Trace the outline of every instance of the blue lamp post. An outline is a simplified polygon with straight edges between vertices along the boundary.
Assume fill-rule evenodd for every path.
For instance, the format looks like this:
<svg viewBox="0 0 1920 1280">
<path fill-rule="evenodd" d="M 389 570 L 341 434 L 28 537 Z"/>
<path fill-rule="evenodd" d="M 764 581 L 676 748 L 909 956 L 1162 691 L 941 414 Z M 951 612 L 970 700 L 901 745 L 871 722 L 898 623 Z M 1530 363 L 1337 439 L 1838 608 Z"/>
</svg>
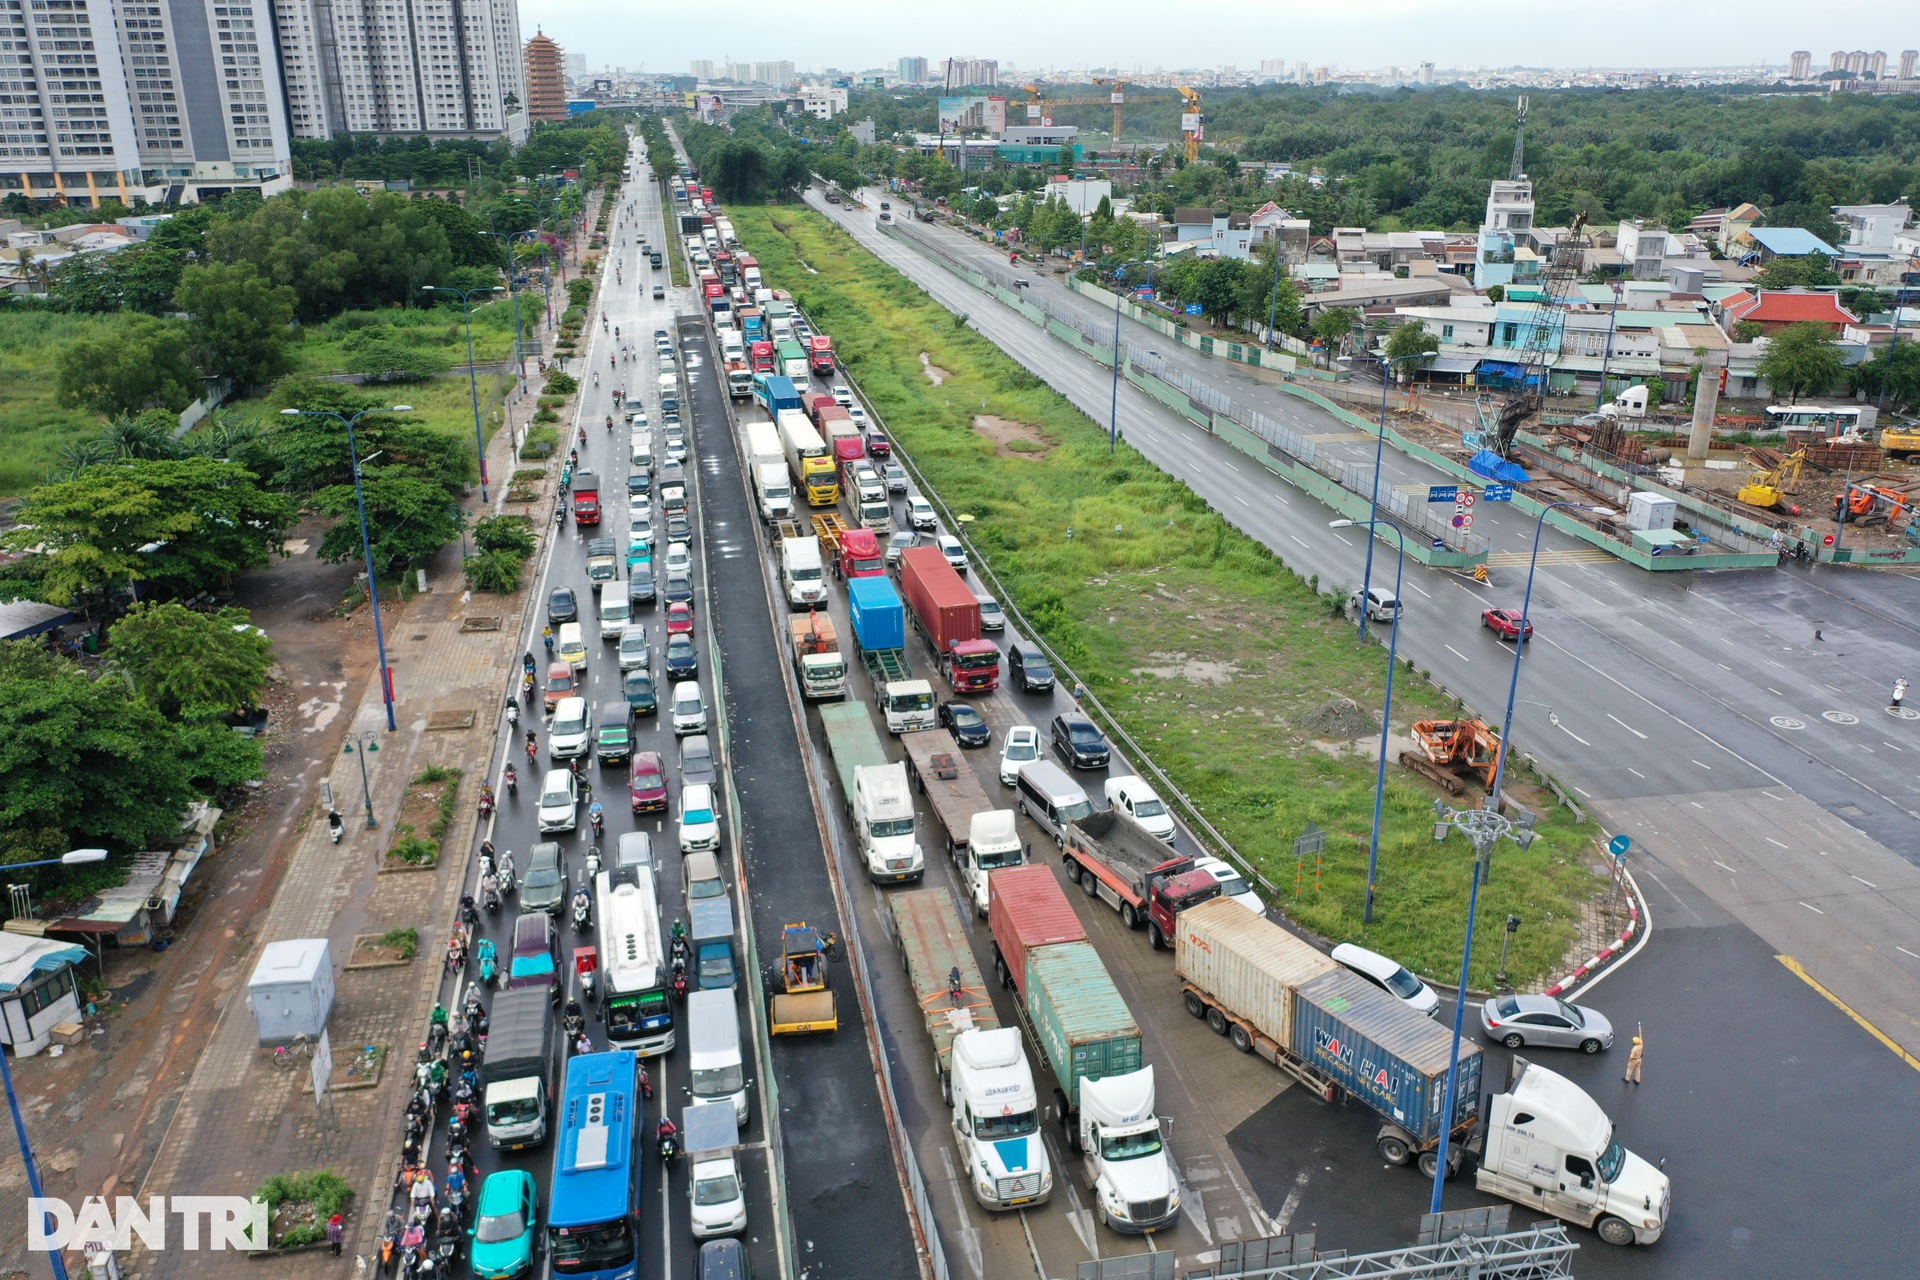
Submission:
<svg viewBox="0 0 1920 1280">
<path fill-rule="evenodd" d="M 464 290 L 451 287 L 426 285 L 422 287 L 422 292 L 443 292 L 453 294 L 462 301 L 469 368 L 470 391 L 477 456 L 483 503 L 489 500 L 487 462 L 477 395 L 477 380 L 471 331 L 471 295 L 497 291 L 498 286 L 487 286 Z"/>
<path fill-rule="evenodd" d="M 356 495 L 356 501 L 375 632 L 381 686 L 389 732 L 396 729 L 393 690 L 384 651 L 384 639 L 377 592 L 377 584 L 366 515 L 360 463 L 354 429 L 361 417 L 377 413 L 404 413 L 412 411 L 412 406 L 396 405 L 389 409 L 383 408 L 367 409 L 350 417 L 331 411 L 302 410 L 290 408 L 281 411 L 284 416 L 310 416 L 331 418 L 342 423 L 347 430 L 351 465 Z"/>
<path fill-rule="evenodd" d="M 1397 357 L 1380 356 L 1382 386 L 1374 465 L 1370 490 L 1368 523 L 1378 519 L 1378 492 L 1386 429 L 1387 400 L 1392 368 L 1396 363 L 1433 358 L 1431 352 L 1420 352 Z M 1369 618 L 1366 603 L 1370 598 L 1371 575 L 1373 564 L 1373 538 L 1369 535 L 1362 586 L 1358 637 L 1362 642 L 1366 638 Z"/>
<path fill-rule="evenodd" d="M 45 1197 L 39 1171 L 13 1081 L 6 1051 L 0 1048 L 0 1083 L 4 1084 L 5 1095 L 25 1168 L 31 1196 L 37 1200 Z M 7 864 L 6 871 L 50 865 L 76 865 L 104 861 L 108 856 L 106 849 L 83 849 L 70 852 L 59 858 Z M 62 1251 L 49 1249 L 48 1256 L 56 1280 L 68 1280 Z"/>
<path fill-rule="evenodd" d="M 1397 636 L 1401 610 L 1396 608 L 1391 622 L 1386 684 L 1369 851 L 1363 923 L 1372 924 L 1382 817 L 1384 786 L 1397 648 Z M 1403 530 L 1392 520 L 1377 517 L 1365 523 L 1371 539 L 1376 529 L 1383 526 L 1393 531 L 1397 542 L 1395 599 L 1400 600 L 1404 563 L 1405 539 Z M 1331 528 L 1351 527 L 1362 522 L 1343 519 L 1331 522 Z"/>
<path fill-rule="evenodd" d="M 1117 451 L 1117 399 L 1122 359 L 1120 340 L 1120 325 L 1124 295 L 1121 289 L 1116 286 L 1114 315 L 1113 372 L 1110 411 L 1110 432 L 1109 447 L 1110 457 Z M 1124 267 L 1115 271 L 1116 285 L 1124 275 Z"/>
</svg>

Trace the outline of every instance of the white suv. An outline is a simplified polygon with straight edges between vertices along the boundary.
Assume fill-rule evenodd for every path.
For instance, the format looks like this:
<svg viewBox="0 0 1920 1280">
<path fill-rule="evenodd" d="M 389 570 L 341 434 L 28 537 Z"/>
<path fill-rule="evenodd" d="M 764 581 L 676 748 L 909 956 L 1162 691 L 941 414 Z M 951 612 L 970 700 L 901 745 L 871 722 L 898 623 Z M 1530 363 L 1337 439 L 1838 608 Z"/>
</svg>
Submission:
<svg viewBox="0 0 1920 1280">
<path fill-rule="evenodd" d="M 592 726 L 591 712 L 585 697 L 562 698 L 557 704 L 549 732 L 549 752 L 555 759 L 582 757 L 586 755 Z"/>
<path fill-rule="evenodd" d="M 1040 734 L 1036 727 L 1028 725 L 1010 726 L 1003 739 L 1003 751 L 999 766 L 999 778 L 1003 785 L 1011 786 L 1017 784 L 1020 766 L 1041 758 Z"/>
</svg>

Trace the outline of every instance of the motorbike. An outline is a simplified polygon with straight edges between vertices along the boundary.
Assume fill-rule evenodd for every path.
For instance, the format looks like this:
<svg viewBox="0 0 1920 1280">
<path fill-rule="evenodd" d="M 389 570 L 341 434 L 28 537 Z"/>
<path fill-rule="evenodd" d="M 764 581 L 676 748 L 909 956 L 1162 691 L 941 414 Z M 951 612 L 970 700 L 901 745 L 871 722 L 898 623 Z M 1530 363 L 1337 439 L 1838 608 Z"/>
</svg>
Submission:
<svg viewBox="0 0 1920 1280">
<path fill-rule="evenodd" d="M 530 706 L 536 690 L 536 681 L 533 673 L 528 673 L 523 676 L 522 685 L 522 697 Z M 564 509 L 559 513 L 564 517 Z"/>
<path fill-rule="evenodd" d="M 663 1121 L 656 1137 L 656 1149 L 663 1165 L 670 1165 L 678 1153 L 677 1128 L 670 1127 L 670 1122 Z"/>
<path fill-rule="evenodd" d="M 491 784 L 483 784 L 479 800 L 479 812 L 482 819 L 493 816 L 496 806 L 496 801 Z"/>
<path fill-rule="evenodd" d="M 684 935 L 677 933 L 671 938 L 670 949 L 670 965 L 675 973 L 685 973 L 690 957 L 689 943 Z"/>
<path fill-rule="evenodd" d="M 678 1002 L 684 1003 L 687 997 L 689 989 L 689 984 L 687 976 L 683 970 L 675 973 L 672 979 L 670 989 L 673 998 Z"/>
<path fill-rule="evenodd" d="M 449 941 L 447 956 L 447 968 L 450 975 L 459 973 L 465 967 L 467 956 L 466 940 L 463 931 L 457 929 Z"/>
<path fill-rule="evenodd" d="M 498 861 L 497 868 L 501 889 L 504 894 L 512 895 L 515 891 L 515 869 L 512 851 L 508 849 Z"/>
<path fill-rule="evenodd" d="M 384 1275 L 392 1276 L 398 1260 L 399 1237 L 404 1225 L 398 1214 L 390 1209 L 378 1243 L 377 1268 Z"/>
<path fill-rule="evenodd" d="M 497 887 L 490 886 L 483 890 L 483 903 L 485 911 L 490 915 L 496 915 L 500 912 L 502 905 L 502 899 Z"/>
<path fill-rule="evenodd" d="M 517 785 L 518 775 L 513 765 L 509 764 L 504 769 L 504 782 L 511 796 L 517 796 Z"/>
<path fill-rule="evenodd" d="M 456 1233 L 436 1241 L 435 1249 L 440 1275 L 450 1275 L 459 1249 L 460 1235 Z"/>
<path fill-rule="evenodd" d="M 604 828 L 604 809 L 600 801 L 594 801 L 588 808 L 589 821 L 596 838 L 603 834 Z"/>
<path fill-rule="evenodd" d="M 510 728 L 517 726 L 519 719 L 519 710 L 517 702 L 509 695 L 504 702 L 504 712 Z"/>
<path fill-rule="evenodd" d="M 637 1083 L 645 1099 L 651 1099 L 654 1095 L 654 1090 L 651 1078 L 643 1063 L 638 1067 Z"/>
<path fill-rule="evenodd" d="M 576 895 L 572 902 L 572 920 L 574 929 L 578 932 L 584 932 L 590 928 L 591 901 L 586 894 L 581 893 Z"/>
<path fill-rule="evenodd" d="M 538 739 L 535 731 L 529 730 L 525 740 L 525 750 L 530 762 L 537 762 L 538 754 Z"/>
<path fill-rule="evenodd" d="M 331 843 L 339 844 L 344 832 L 344 824 L 341 814 L 336 810 L 329 810 L 327 817 Z"/>
<path fill-rule="evenodd" d="M 586 858 L 587 875 L 590 881 L 599 874 L 602 864 L 602 857 L 600 847 L 596 844 L 590 845 Z"/>
<path fill-rule="evenodd" d="M 478 912 L 473 894 L 464 894 L 460 902 L 460 920 L 463 925 L 471 927 L 478 922 Z"/>
<path fill-rule="evenodd" d="M 491 939 L 482 938 L 477 945 L 476 954 L 481 982 L 488 986 L 493 985 L 498 973 L 497 951 Z"/>
</svg>

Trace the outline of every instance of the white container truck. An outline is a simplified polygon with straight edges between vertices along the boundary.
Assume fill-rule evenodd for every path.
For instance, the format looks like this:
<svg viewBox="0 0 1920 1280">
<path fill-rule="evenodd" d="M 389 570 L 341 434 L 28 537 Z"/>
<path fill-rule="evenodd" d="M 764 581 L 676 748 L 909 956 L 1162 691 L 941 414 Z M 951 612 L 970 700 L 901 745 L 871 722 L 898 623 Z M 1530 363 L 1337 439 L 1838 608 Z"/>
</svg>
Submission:
<svg viewBox="0 0 1920 1280">
<path fill-rule="evenodd" d="M 781 577 L 791 608 L 802 609 L 823 606 L 826 601 L 823 564 L 818 537 L 812 536 L 793 538 L 783 538 L 780 543 Z"/>
<path fill-rule="evenodd" d="M 854 813 L 860 847 L 870 878 L 876 883 L 894 883 L 922 879 L 925 870 L 924 857 L 917 841 L 912 797 L 904 764 L 898 763 L 861 766 L 854 771 Z"/>
</svg>

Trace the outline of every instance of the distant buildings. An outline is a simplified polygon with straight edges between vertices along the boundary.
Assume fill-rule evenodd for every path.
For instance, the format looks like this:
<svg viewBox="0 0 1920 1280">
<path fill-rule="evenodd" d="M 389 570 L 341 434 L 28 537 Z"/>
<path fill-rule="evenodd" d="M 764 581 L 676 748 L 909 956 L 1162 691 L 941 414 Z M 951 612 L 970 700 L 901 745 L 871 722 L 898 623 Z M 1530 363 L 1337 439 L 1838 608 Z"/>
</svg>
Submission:
<svg viewBox="0 0 1920 1280">
<path fill-rule="evenodd" d="M 920 56 L 909 56 L 899 58 L 897 65 L 897 78 L 901 83 L 916 85 L 926 82 L 928 76 L 928 59 Z"/>
<path fill-rule="evenodd" d="M 998 62 L 993 59 L 961 58 L 948 58 L 945 63 L 944 84 L 948 92 L 967 87 L 998 87 Z"/>
<path fill-rule="evenodd" d="M 524 51 L 524 72 L 527 91 L 527 113 L 533 121 L 564 121 L 568 114 L 563 54 L 560 46 L 537 30 L 536 36 L 527 42 Z"/>
<path fill-rule="evenodd" d="M 1793 52 L 1790 56 L 1789 78 L 1796 80 L 1805 80 L 1810 78 L 1811 55 L 1809 51 L 1802 50 Z"/>
</svg>

